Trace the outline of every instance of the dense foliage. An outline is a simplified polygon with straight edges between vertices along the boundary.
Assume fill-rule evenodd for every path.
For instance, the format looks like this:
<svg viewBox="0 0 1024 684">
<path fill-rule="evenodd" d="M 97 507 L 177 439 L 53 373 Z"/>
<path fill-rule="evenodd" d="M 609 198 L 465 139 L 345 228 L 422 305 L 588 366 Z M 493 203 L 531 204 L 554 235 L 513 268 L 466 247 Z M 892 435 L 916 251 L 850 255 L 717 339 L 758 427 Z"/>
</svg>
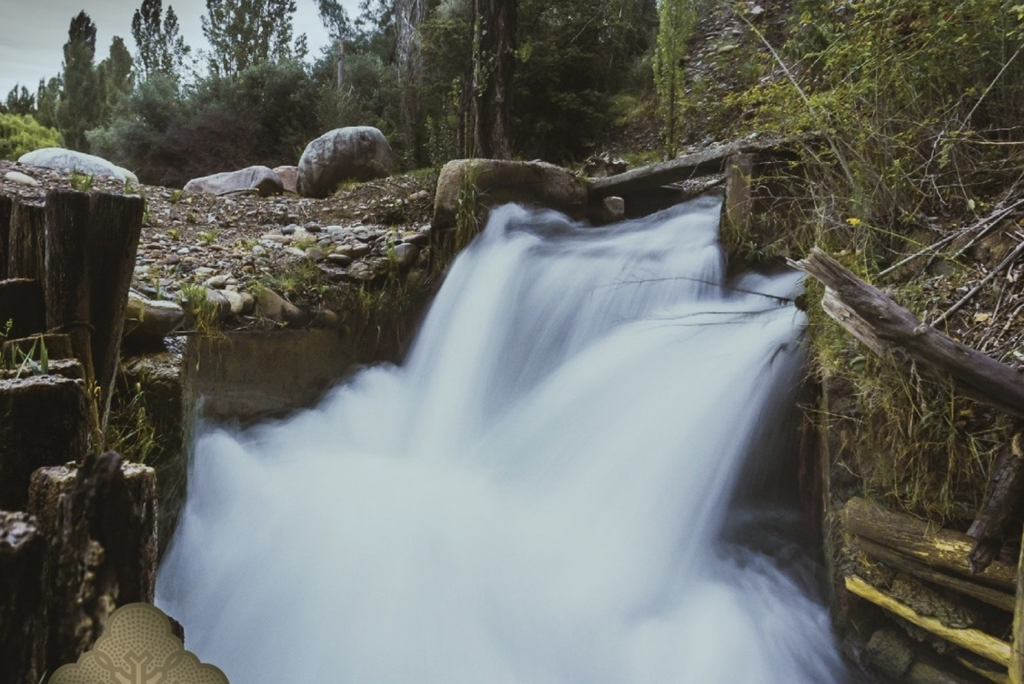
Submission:
<svg viewBox="0 0 1024 684">
<path fill-rule="evenodd" d="M 40 125 L 32 116 L 6 113 L 0 113 L 0 159 L 17 160 L 21 155 L 34 150 L 46 147 L 59 147 L 61 143 L 61 136 L 57 130 Z"/>
</svg>

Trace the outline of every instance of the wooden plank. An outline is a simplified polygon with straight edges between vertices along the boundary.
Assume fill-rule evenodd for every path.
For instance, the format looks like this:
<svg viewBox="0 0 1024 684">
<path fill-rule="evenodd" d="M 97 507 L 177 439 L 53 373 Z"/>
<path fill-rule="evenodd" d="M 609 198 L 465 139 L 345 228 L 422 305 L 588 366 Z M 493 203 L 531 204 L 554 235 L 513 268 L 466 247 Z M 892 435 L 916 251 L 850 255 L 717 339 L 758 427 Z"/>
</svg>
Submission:
<svg viewBox="0 0 1024 684">
<path fill-rule="evenodd" d="M 789 264 L 815 277 L 828 288 L 823 306 L 828 314 L 877 353 L 899 351 L 909 355 L 909 360 L 939 376 L 955 378 L 959 391 L 1010 414 L 1024 419 L 1024 379 L 1013 369 L 980 352 L 953 340 L 941 332 L 926 325 L 879 290 L 860 279 L 818 248 L 814 248 L 806 259 Z"/>
<path fill-rule="evenodd" d="M 1001 589 L 1010 592 L 1016 591 L 1017 579 L 1017 568 L 996 560 L 978 575 L 973 575 L 967 559 L 974 543 L 973 539 L 964 534 L 935 526 L 909 515 L 890 511 L 874 503 L 855 496 L 847 502 L 842 512 L 842 522 L 845 532 L 876 542 L 933 567 L 945 569 Z"/>
<path fill-rule="evenodd" d="M 8 279 L 8 259 L 9 243 L 10 225 L 13 208 L 13 200 L 11 197 L 0 195 L 0 280 Z"/>
<path fill-rule="evenodd" d="M 979 630 L 971 628 L 963 629 L 948 627 L 936 618 L 920 615 L 910 607 L 887 595 L 857 576 L 849 575 L 845 577 L 845 586 L 852 593 L 881 607 L 925 630 L 956 645 L 986 658 L 1005 667 L 1010 664 L 1012 650 L 1011 645 Z"/>
<path fill-rule="evenodd" d="M 672 183 L 685 181 L 707 175 L 723 173 L 727 159 L 741 150 L 741 146 L 735 143 L 688 155 L 664 162 L 646 166 L 609 177 L 594 179 L 590 185 L 591 193 L 601 197 L 615 195 L 619 196 Z"/>
<path fill-rule="evenodd" d="M 13 204 L 9 232 L 7 278 L 27 278 L 43 281 L 45 272 L 44 255 L 45 223 L 44 207 L 16 200 Z"/>
</svg>

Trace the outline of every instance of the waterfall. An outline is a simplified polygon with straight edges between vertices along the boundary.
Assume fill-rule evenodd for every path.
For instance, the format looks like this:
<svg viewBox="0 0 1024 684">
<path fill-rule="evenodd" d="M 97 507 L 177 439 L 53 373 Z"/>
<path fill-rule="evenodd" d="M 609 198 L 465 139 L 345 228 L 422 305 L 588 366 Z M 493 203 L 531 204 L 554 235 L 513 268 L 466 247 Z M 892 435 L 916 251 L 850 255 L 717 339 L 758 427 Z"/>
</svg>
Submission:
<svg viewBox="0 0 1024 684">
<path fill-rule="evenodd" d="M 483 234 L 454 262 L 404 365 L 367 368 L 340 385 L 315 408 L 278 422 L 243 431 L 209 430 L 196 443 L 186 508 L 158 580 L 158 605 L 185 624 L 187 648 L 224 670 L 233 684 L 316 682 L 347 684 L 818 684 L 845 681 L 844 670 L 831 635 L 827 609 L 810 595 L 799 564 L 729 534 L 754 520 L 735 495 L 747 464 L 770 458 L 803 373 L 799 336 L 806 319 L 791 303 L 800 286 L 797 275 L 748 276 L 728 281 L 717 234 L 720 201 L 704 198 L 637 221 L 597 228 L 575 224 L 552 212 L 533 212 L 511 205 L 494 210 Z"/>
</svg>

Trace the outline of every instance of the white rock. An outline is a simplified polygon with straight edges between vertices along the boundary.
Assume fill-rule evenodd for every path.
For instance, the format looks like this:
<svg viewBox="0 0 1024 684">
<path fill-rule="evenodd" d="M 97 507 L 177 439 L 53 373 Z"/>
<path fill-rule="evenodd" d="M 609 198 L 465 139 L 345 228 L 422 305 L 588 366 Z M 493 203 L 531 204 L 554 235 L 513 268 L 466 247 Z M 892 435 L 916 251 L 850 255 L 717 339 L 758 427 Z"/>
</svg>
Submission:
<svg viewBox="0 0 1024 684">
<path fill-rule="evenodd" d="M 16 171 L 10 171 L 5 174 L 6 180 L 25 185 L 35 187 L 41 185 L 37 180 L 26 174 Z"/>
<path fill-rule="evenodd" d="M 138 183 L 138 179 L 135 174 L 100 157 L 62 148 L 44 148 L 22 155 L 17 161 L 22 164 L 60 169 L 73 170 L 83 174 L 112 176 L 120 180 L 129 180 L 134 183 Z"/>
</svg>

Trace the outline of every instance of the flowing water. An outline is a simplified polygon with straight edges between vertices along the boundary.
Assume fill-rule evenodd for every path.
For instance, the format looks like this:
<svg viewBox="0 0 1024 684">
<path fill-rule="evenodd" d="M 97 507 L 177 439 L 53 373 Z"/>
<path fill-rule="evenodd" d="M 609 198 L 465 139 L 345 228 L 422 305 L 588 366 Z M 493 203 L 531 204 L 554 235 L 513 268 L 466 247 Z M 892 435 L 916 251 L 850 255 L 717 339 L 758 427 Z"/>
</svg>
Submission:
<svg viewBox="0 0 1024 684">
<path fill-rule="evenodd" d="M 822 684 L 844 680 L 825 608 L 810 597 L 800 561 L 778 551 L 761 517 L 741 510 L 735 492 L 747 464 L 773 458 L 803 370 L 798 338 L 805 319 L 789 302 L 800 288 L 796 276 L 749 276 L 725 284 L 724 259 L 717 242 L 718 200 L 704 199 L 637 221 L 599 229 L 576 225 L 555 214 L 507 206 L 493 212 L 486 231 L 454 263 L 404 366 L 367 369 L 334 391 L 318 407 L 281 422 L 238 433 L 209 431 L 197 441 L 184 517 L 158 581 L 158 604 L 185 624 L 188 649 L 224 670 L 234 684 L 318 682 L 354 684 Z"/>
</svg>

